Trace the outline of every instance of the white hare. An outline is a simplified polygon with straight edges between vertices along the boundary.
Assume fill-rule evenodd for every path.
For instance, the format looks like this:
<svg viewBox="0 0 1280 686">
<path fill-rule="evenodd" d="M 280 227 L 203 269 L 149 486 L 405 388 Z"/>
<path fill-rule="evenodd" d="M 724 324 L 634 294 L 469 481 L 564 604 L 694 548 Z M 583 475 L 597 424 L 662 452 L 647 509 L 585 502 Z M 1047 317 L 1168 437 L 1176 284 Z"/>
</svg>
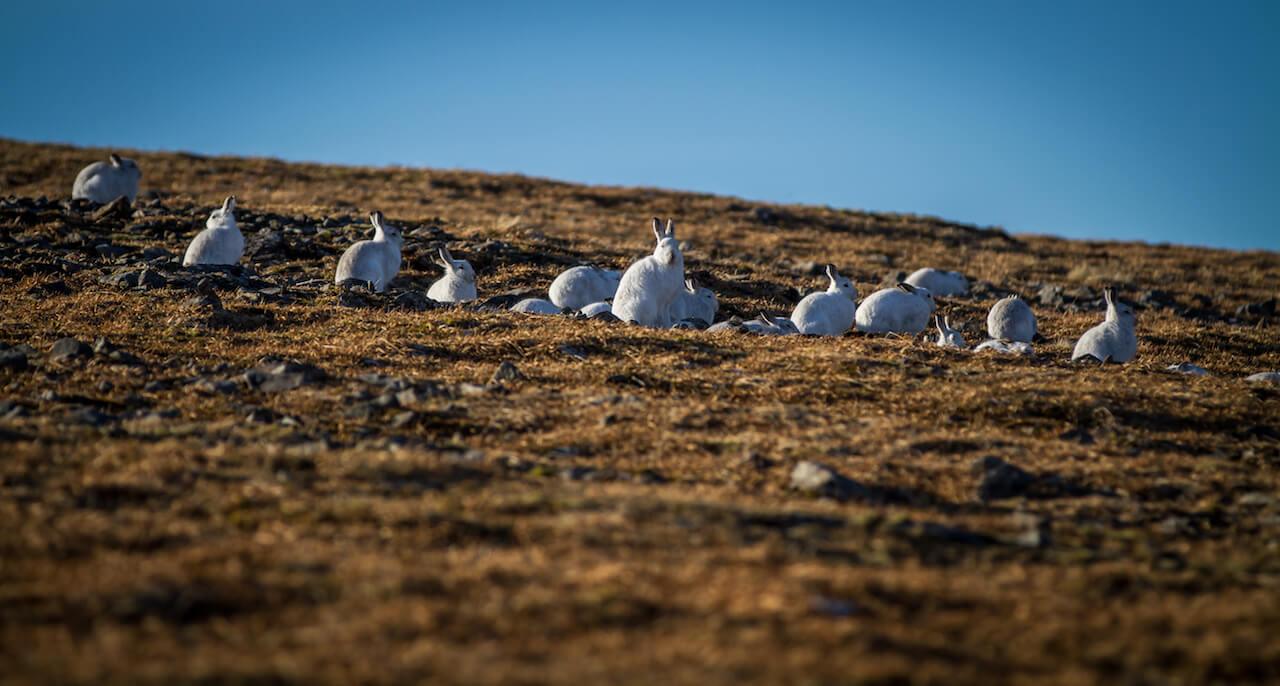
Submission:
<svg viewBox="0 0 1280 686">
<path fill-rule="evenodd" d="M 905 278 L 905 282 L 914 286 L 926 288 L 935 296 L 945 296 L 966 295 L 969 291 L 969 281 L 963 274 L 953 271 L 944 271 L 932 268 L 920 268 Z"/>
<path fill-rule="evenodd" d="M 536 298 L 526 298 L 513 305 L 510 309 L 511 311 L 538 315 L 556 315 L 561 314 L 561 308 L 557 307 L 554 303 L 548 300 Z"/>
<path fill-rule="evenodd" d="M 371 283 L 375 291 L 384 292 L 401 267 L 401 251 L 403 244 L 403 234 L 400 228 L 384 222 L 383 214 L 379 211 L 375 211 L 370 214 L 370 219 L 375 231 L 374 239 L 359 241 L 349 247 L 340 258 L 335 275 L 335 283 L 340 284 L 349 279 L 357 279 Z"/>
<path fill-rule="evenodd" d="M 961 349 L 967 349 L 967 343 L 961 333 L 957 330 L 951 328 L 946 317 L 939 315 L 935 315 L 934 320 L 935 326 L 938 332 L 938 337 L 935 344 L 940 347 L 945 347 Z"/>
<path fill-rule="evenodd" d="M 789 317 L 771 317 L 766 314 L 762 313 L 755 319 L 742 322 L 742 326 L 745 331 L 762 335 L 797 335 L 801 333 L 797 326 Z"/>
<path fill-rule="evenodd" d="M 79 172 L 73 184 L 72 199 L 85 199 L 100 203 L 107 203 L 123 195 L 132 203 L 136 200 L 141 172 L 135 161 L 112 153 L 106 162 L 96 162 L 87 166 Z"/>
<path fill-rule="evenodd" d="M 206 228 L 200 231 L 190 243 L 185 253 L 183 261 L 183 266 L 202 265 L 233 265 L 238 263 L 243 255 L 244 247 L 244 238 L 237 225 L 234 212 L 236 203 L 235 196 L 228 196 L 221 207 L 212 211 L 206 223 Z"/>
<path fill-rule="evenodd" d="M 925 288 L 920 288 L 901 282 L 896 288 L 882 289 L 868 296 L 857 308 L 855 318 L 857 330 L 867 333 L 895 333 L 915 335 L 921 333 L 927 326 L 936 307 L 931 293 Z"/>
<path fill-rule="evenodd" d="M 604 313 L 608 313 L 612 314 L 612 308 L 610 302 L 600 302 L 592 303 L 581 308 L 578 312 L 587 317 L 593 317 Z"/>
<path fill-rule="evenodd" d="M 1032 355 L 1034 352 L 1032 345 L 1027 342 L 991 339 L 978 344 L 974 349 L 974 353 L 990 350 L 1000 353 L 1009 354 Z"/>
<path fill-rule="evenodd" d="M 1135 359 L 1137 351 L 1137 341 L 1135 329 L 1136 316 L 1132 307 L 1116 300 L 1112 289 L 1108 288 L 1103 291 L 1107 307 L 1104 321 L 1085 332 L 1077 342 L 1072 355 L 1073 361 L 1086 357 L 1092 357 L 1102 362 L 1124 363 Z"/>
<path fill-rule="evenodd" d="M 795 306 L 790 318 L 800 333 L 833 336 L 841 336 L 852 327 L 855 320 L 857 291 L 850 279 L 839 274 L 833 264 L 827 264 L 826 269 L 829 285 L 826 291 L 813 293 L 806 296 Z"/>
<path fill-rule="evenodd" d="M 990 309 L 987 320 L 987 330 L 990 337 L 997 340 L 1014 341 L 1030 343 L 1037 333 L 1037 322 L 1034 313 L 1024 300 L 1019 295 L 1012 295 L 997 301 Z"/>
<path fill-rule="evenodd" d="M 473 301 L 477 298 L 476 277 L 474 270 L 467 260 L 455 260 L 446 247 L 440 247 L 437 262 L 445 271 L 445 275 L 431 285 L 427 294 L 428 298 L 439 302 L 454 303 Z"/>
<path fill-rule="evenodd" d="M 714 322 L 715 315 L 718 311 L 718 301 L 713 291 L 707 288 L 698 286 L 693 279 L 686 279 L 683 288 L 672 303 L 670 318 L 673 324 L 689 319 L 697 319 L 709 325 Z"/>
<path fill-rule="evenodd" d="M 684 289 L 684 260 L 675 236 L 675 226 L 673 220 L 668 220 L 664 231 L 657 217 L 653 221 L 653 232 L 657 242 L 653 254 L 636 261 L 624 272 L 612 305 L 613 314 L 623 321 L 632 321 L 651 328 L 670 328 L 672 324 L 671 317 L 671 304 Z"/>
<path fill-rule="evenodd" d="M 576 266 L 562 272 L 553 281 L 548 290 L 549 300 L 558 307 L 578 310 L 590 304 L 613 298 L 619 285 L 621 273 L 615 270 L 608 270 L 593 266 Z"/>
</svg>

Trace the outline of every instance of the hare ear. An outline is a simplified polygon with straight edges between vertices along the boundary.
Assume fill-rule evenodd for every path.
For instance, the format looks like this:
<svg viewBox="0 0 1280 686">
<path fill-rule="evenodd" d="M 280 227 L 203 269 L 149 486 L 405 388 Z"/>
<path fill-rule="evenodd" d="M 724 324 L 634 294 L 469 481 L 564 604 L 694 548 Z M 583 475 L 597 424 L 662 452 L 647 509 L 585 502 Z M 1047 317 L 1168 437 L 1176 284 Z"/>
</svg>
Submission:
<svg viewBox="0 0 1280 686">
<path fill-rule="evenodd" d="M 897 285 L 898 288 L 908 293 L 916 293 L 916 288 L 910 284 L 905 282 L 899 282 Z"/>
<path fill-rule="evenodd" d="M 232 196 L 227 196 L 222 207 L 223 213 L 234 212 L 236 203 L 236 199 L 234 195 L 230 195 Z"/>
<path fill-rule="evenodd" d="M 934 314 L 934 320 L 935 328 L 941 333 L 945 333 L 945 328 L 943 319 L 940 315 Z"/>
<path fill-rule="evenodd" d="M 109 153 L 109 161 L 112 166 L 118 168 L 122 166 L 123 160 L 118 154 L 114 153 Z"/>
<path fill-rule="evenodd" d="M 1104 297 L 1105 301 L 1109 306 L 1114 304 L 1114 293 L 1112 287 L 1108 287 L 1104 289 Z"/>
<path fill-rule="evenodd" d="M 656 240 L 661 241 L 663 237 L 660 219 L 657 217 L 653 217 L 652 222 L 652 227 L 654 235 Z"/>
<path fill-rule="evenodd" d="M 760 321 L 768 325 L 772 325 L 774 324 L 772 320 L 766 313 L 760 312 L 757 318 Z"/>
<path fill-rule="evenodd" d="M 437 264 L 447 269 L 451 268 L 452 265 L 447 248 L 442 246 L 437 250 Z"/>
<path fill-rule="evenodd" d="M 383 216 L 381 212 L 376 210 L 369 214 L 371 224 L 378 229 L 382 229 L 383 220 Z"/>
<path fill-rule="evenodd" d="M 691 292 L 696 292 L 697 288 L 694 279 L 690 278 L 689 279 L 685 279 L 684 283 L 687 290 Z"/>
<path fill-rule="evenodd" d="M 666 237 L 675 238 L 675 225 L 673 219 L 668 219 L 666 223 L 665 234 Z"/>
<path fill-rule="evenodd" d="M 825 273 L 831 281 L 835 282 L 838 278 L 838 272 L 834 264 L 827 264 L 825 268 Z"/>
<path fill-rule="evenodd" d="M 946 329 L 950 330 L 952 328 L 949 323 L 949 318 L 945 316 L 943 316 L 942 320 L 944 325 Z"/>
</svg>

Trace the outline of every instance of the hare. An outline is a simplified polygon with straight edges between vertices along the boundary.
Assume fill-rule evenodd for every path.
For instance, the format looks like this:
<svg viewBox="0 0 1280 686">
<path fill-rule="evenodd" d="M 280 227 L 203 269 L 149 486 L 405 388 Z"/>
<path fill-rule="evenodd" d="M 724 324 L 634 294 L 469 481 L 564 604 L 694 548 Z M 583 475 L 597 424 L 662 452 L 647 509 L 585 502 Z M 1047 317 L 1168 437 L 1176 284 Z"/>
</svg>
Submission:
<svg viewBox="0 0 1280 686">
<path fill-rule="evenodd" d="M 579 310 L 590 304 L 613 298 L 617 290 L 622 274 L 615 270 L 607 270 L 594 266 L 576 266 L 562 272 L 552 282 L 548 290 L 549 300 L 558 307 Z"/>
<path fill-rule="evenodd" d="M 657 244 L 652 255 L 644 257 L 631 265 L 624 273 L 613 301 L 612 312 L 621 320 L 634 322 L 650 328 L 671 328 L 671 304 L 683 290 L 684 280 L 684 267 L 683 256 L 675 236 L 675 226 L 673 220 L 668 220 L 663 231 L 659 219 L 654 217 L 652 225 Z"/>
<path fill-rule="evenodd" d="M 852 327 L 855 319 L 857 291 L 851 280 L 840 275 L 833 264 L 827 264 L 826 269 L 829 285 L 826 291 L 813 293 L 806 296 L 795 306 L 790 318 L 800 333 L 830 336 L 841 336 Z"/>
<path fill-rule="evenodd" d="M 561 309 L 550 301 L 536 298 L 526 298 L 513 305 L 510 309 L 511 311 L 538 315 L 556 315 L 561 314 Z"/>
<path fill-rule="evenodd" d="M 442 246 L 438 251 L 438 257 L 436 261 L 445 271 L 445 275 L 431 285 L 427 294 L 428 298 L 440 302 L 451 303 L 468 302 L 477 299 L 476 276 L 474 270 L 468 261 L 454 259 L 447 248 Z"/>
<path fill-rule="evenodd" d="M 335 275 L 335 283 L 339 285 L 350 279 L 355 279 L 369 282 L 376 292 L 384 292 L 392 280 L 397 275 L 401 265 L 401 250 L 403 246 L 403 233 L 399 227 L 385 223 L 383 214 L 379 211 L 375 211 L 370 214 L 370 220 L 375 230 L 373 239 L 359 241 L 347 248 L 340 258 Z"/>
<path fill-rule="evenodd" d="M 579 313 L 589 318 L 599 315 L 603 313 L 608 313 L 612 314 L 612 308 L 609 302 L 602 301 L 589 304 L 579 309 Z"/>
<path fill-rule="evenodd" d="M 121 196 L 126 197 L 132 204 L 136 199 L 139 183 L 142 173 L 134 160 L 111 153 L 107 162 L 95 162 L 82 169 L 74 180 L 72 194 L 72 199 L 85 199 L 99 203 L 107 203 Z"/>
<path fill-rule="evenodd" d="M 714 318 L 718 310 L 718 301 L 713 291 L 704 287 L 698 287 L 693 279 L 687 279 L 684 283 L 684 288 L 672 303 L 671 307 L 670 318 L 674 324 L 689 319 L 699 320 L 709 325 L 714 322 Z"/>
<path fill-rule="evenodd" d="M 978 344 L 973 350 L 975 353 L 990 350 L 1000 353 L 1007 354 L 1033 355 L 1034 351 L 1032 345 L 1028 342 L 991 339 Z"/>
<path fill-rule="evenodd" d="M 206 228 L 200 231 L 190 243 L 185 253 L 183 261 L 183 266 L 202 265 L 233 265 L 238 263 L 243 255 L 244 247 L 244 237 L 238 228 L 234 212 L 236 203 L 235 196 L 228 196 L 221 207 L 212 211 L 206 223 Z"/>
<path fill-rule="evenodd" d="M 948 319 L 940 315 L 935 315 L 934 320 L 935 326 L 939 334 L 935 344 L 940 347 L 945 347 L 961 349 L 967 349 L 967 343 L 960 332 L 950 327 Z"/>
<path fill-rule="evenodd" d="M 1246 377 L 1245 381 L 1252 383 L 1280 383 L 1280 371 L 1271 371 L 1269 372 L 1259 372 Z"/>
<path fill-rule="evenodd" d="M 969 281 L 962 273 L 951 271 L 944 271 L 932 268 L 921 268 L 909 275 L 904 281 L 914 286 L 926 288 L 935 296 L 950 296 L 967 295 L 969 291 Z"/>
<path fill-rule="evenodd" d="M 1103 291 L 1107 309 L 1104 321 L 1085 332 L 1077 342 L 1072 354 L 1072 362 L 1087 357 L 1092 357 L 1101 362 L 1125 363 L 1135 359 L 1137 351 L 1137 341 L 1135 329 L 1136 317 L 1133 309 L 1130 305 L 1116 301 L 1113 289 L 1108 288 Z"/>
<path fill-rule="evenodd" d="M 786 317 L 772 317 L 762 312 L 756 319 L 742 322 L 742 327 L 744 331 L 762 335 L 797 335 L 802 333 L 791 319 Z"/>
<path fill-rule="evenodd" d="M 868 296 L 858 307 L 855 314 L 857 330 L 867 333 L 895 333 L 917 335 L 925 329 L 936 306 L 931 293 L 925 288 L 916 287 L 904 282 L 899 284 L 897 288 L 882 289 Z"/>
<path fill-rule="evenodd" d="M 987 330 L 991 339 L 1031 343 L 1037 332 L 1037 322 L 1034 313 L 1024 300 L 1019 295 L 1012 295 L 997 301 L 990 309 L 987 320 Z"/>
</svg>

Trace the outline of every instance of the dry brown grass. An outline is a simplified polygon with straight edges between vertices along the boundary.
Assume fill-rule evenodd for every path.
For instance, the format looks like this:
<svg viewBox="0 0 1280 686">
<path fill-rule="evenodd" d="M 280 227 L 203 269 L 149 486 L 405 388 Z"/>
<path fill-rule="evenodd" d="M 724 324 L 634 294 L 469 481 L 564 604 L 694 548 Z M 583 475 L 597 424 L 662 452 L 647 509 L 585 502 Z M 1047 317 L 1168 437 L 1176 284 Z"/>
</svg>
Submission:
<svg viewBox="0 0 1280 686">
<path fill-rule="evenodd" d="M 46 349 L 58 336 L 105 337 L 146 361 L 142 368 L 93 361 L 0 373 L 5 396 L 28 410 L 0 424 L 0 680 L 11 682 L 586 683 L 731 682 L 1006 683 L 1247 683 L 1280 679 L 1280 390 L 1243 383 L 1244 374 L 1280 367 L 1275 327 L 1140 310 L 1140 359 L 1119 368 L 1074 367 L 1067 362 L 1072 339 L 1100 314 L 1036 307 L 1046 339 L 1033 360 L 940 351 L 922 341 L 850 335 L 836 340 L 748 338 L 461 309 L 416 312 L 338 307 L 334 292 L 300 290 L 290 303 L 254 302 L 246 294 L 220 293 L 229 310 L 257 317 L 241 329 L 194 328 L 186 291 L 122 291 L 97 282 L 106 267 L 87 257 L 92 268 L 71 275 L 19 274 L 0 278 L 0 341 Z M 158 238 L 104 228 L 112 243 L 181 250 L 209 207 L 233 191 L 247 211 L 329 217 L 380 209 L 407 228 L 438 224 L 479 270 L 482 296 L 544 285 L 579 258 L 620 267 L 649 249 L 648 216 L 676 216 L 690 265 L 733 312 L 786 311 L 793 286 L 818 287 L 792 263 L 830 260 L 850 270 L 865 295 L 889 273 L 925 265 L 952 268 L 1031 296 L 1040 282 L 1072 287 L 1118 280 L 1125 294 L 1164 289 L 1181 305 L 1221 312 L 1275 296 L 1280 259 L 1274 254 L 1008 236 L 927 218 L 786 205 L 772 227 L 755 219 L 756 202 L 655 190 L 584 187 L 520 177 L 426 170 L 346 168 L 136 152 L 145 180 L 184 229 Z M 0 141 L 0 195 L 64 197 L 77 170 L 103 151 Z M 327 371 L 327 382 L 281 393 L 199 394 L 190 377 L 233 378 L 268 353 L 310 362 Z M 1058 492 L 986 503 L 977 500 L 971 462 L 986 455 L 1057 478 Z M 786 489 L 792 465 L 815 459 L 874 489 L 871 501 L 814 500 Z M 370 372 L 438 382 L 442 394 L 371 414 L 351 413 Z M 330 277 L 340 248 L 360 233 L 354 226 L 318 240 L 323 258 L 251 265 L 274 282 Z M 398 287 L 424 289 L 436 275 L 423 242 L 410 245 Z M 993 295 L 944 303 L 973 342 Z M 57 220 L 2 230 L 60 245 L 70 230 Z M 95 429 L 67 420 L 74 405 L 94 404 L 116 419 Z M 524 378 L 479 391 L 502 360 L 516 364 Z M 1216 374 L 1205 379 L 1168 374 L 1163 366 L 1191 359 Z M 27 290 L 61 278 L 72 294 L 35 298 Z M 1024 545 L 1034 526 L 1048 527 L 1043 545 Z M 247 420 L 260 407 L 272 421 Z"/>
</svg>

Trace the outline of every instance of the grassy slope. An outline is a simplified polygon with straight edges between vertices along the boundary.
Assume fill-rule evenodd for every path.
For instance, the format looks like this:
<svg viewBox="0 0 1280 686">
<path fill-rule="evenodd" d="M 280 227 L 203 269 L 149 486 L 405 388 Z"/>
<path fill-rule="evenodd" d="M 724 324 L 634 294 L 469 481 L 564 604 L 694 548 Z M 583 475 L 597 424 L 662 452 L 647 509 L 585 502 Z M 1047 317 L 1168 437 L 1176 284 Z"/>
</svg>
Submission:
<svg viewBox="0 0 1280 686">
<path fill-rule="evenodd" d="M 945 352 L 919 341 L 850 335 L 836 340 L 745 338 L 459 309 L 420 312 L 338 307 L 333 291 L 301 288 L 284 304 L 223 291 L 226 307 L 256 323 L 224 329 L 196 328 L 183 290 L 123 291 L 97 282 L 111 268 L 83 255 L 90 269 L 66 276 L 17 274 L 0 278 L 0 341 L 46 349 L 60 335 L 105 336 L 147 362 L 143 369 L 96 361 L 0 374 L 5 396 L 29 411 L 0 425 L 0 680 L 153 681 L 248 678 L 306 682 L 499 681 L 602 682 L 836 680 L 1045 683 L 1280 679 L 1279 392 L 1241 382 L 1243 374 L 1280 367 L 1275 327 L 1184 319 L 1166 308 L 1139 311 L 1140 359 L 1121 368 L 1075 368 L 1067 362 L 1073 339 L 1101 315 L 1037 306 L 1045 341 L 1034 360 Z M 344 168 L 266 160 L 137 153 L 145 189 L 163 191 L 164 219 L 181 228 L 153 237 L 110 225 L 77 229 L 97 239 L 180 252 L 211 206 L 233 191 L 247 213 L 358 217 L 376 207 L 407 229 L 438 225 L 479 272 L 482 296 L 546 285 L 563 266 L 584 260 L 621 267 L 651 248 L 648 216 L 675 216 L 689 266 L 732 312 L 788 311 L 796 288 L 821 286 L 797 261 L 834 262 L 852 273 L 864 296 L 889 273 L 925 265 L 958 269 L 1002 288 L 1034 295 L 1039 284 L 1167 290 L 1181 306 L 1206 293 L 1218 313 L 1276 295 L 1277 255 L 1007 235 L 920 217 L 776 205 L 777 222 L 758 221 L 755 202 L 658 190 L 584 187 L 522 177 L 405 169 Z M 65 197 L 76 171 L 104 151 L 0 141 L 0 195 Z M 318 364 L 330 381 L 282 393 L 198 394 L 186 378 L 231 378 L 269 353 Z M 979 503 L 971 462 L 990 455 L 1059 479 L 1045 496 Z M 348 412 L 369 371 L 438 382 L 447 393 L 367 416 Z M 878 493 L 873 502 L 816 500 L 787 490 L 789 469 L 802 458 L 823 461 Z M 341 249 L 362 234 L 358 223 L 316 235 L 323 259 L 269 260 L 252 266 L 276 284 L 330 277 Z M 398 289 L 424 289 L 435 277 L 429 241 L 411 239 Z M 943 303 L 973 343 L 994 295 Z M 66 419 L 77 395 L 111 411 L 113 423 L 89 429 Z M 45 218 L 9 233 L 68 241 L 66 222 Z M 472 394 L 504 359 L 516 364 L 524 378 Z M 1170 375 L 1162 367 L 1189 359 L 1214 371 L 1209 379 Z M 57 278 L 74 292 L 35 299 L 27 290 Z M 1014 544 L 1036 525 L 1050 530 L 1044 546 Z M 299 422 L 246 421 L 256 407 Z M 165 410 L 178 416 L 158 423 L 145 413 Z"/>
</svg>

